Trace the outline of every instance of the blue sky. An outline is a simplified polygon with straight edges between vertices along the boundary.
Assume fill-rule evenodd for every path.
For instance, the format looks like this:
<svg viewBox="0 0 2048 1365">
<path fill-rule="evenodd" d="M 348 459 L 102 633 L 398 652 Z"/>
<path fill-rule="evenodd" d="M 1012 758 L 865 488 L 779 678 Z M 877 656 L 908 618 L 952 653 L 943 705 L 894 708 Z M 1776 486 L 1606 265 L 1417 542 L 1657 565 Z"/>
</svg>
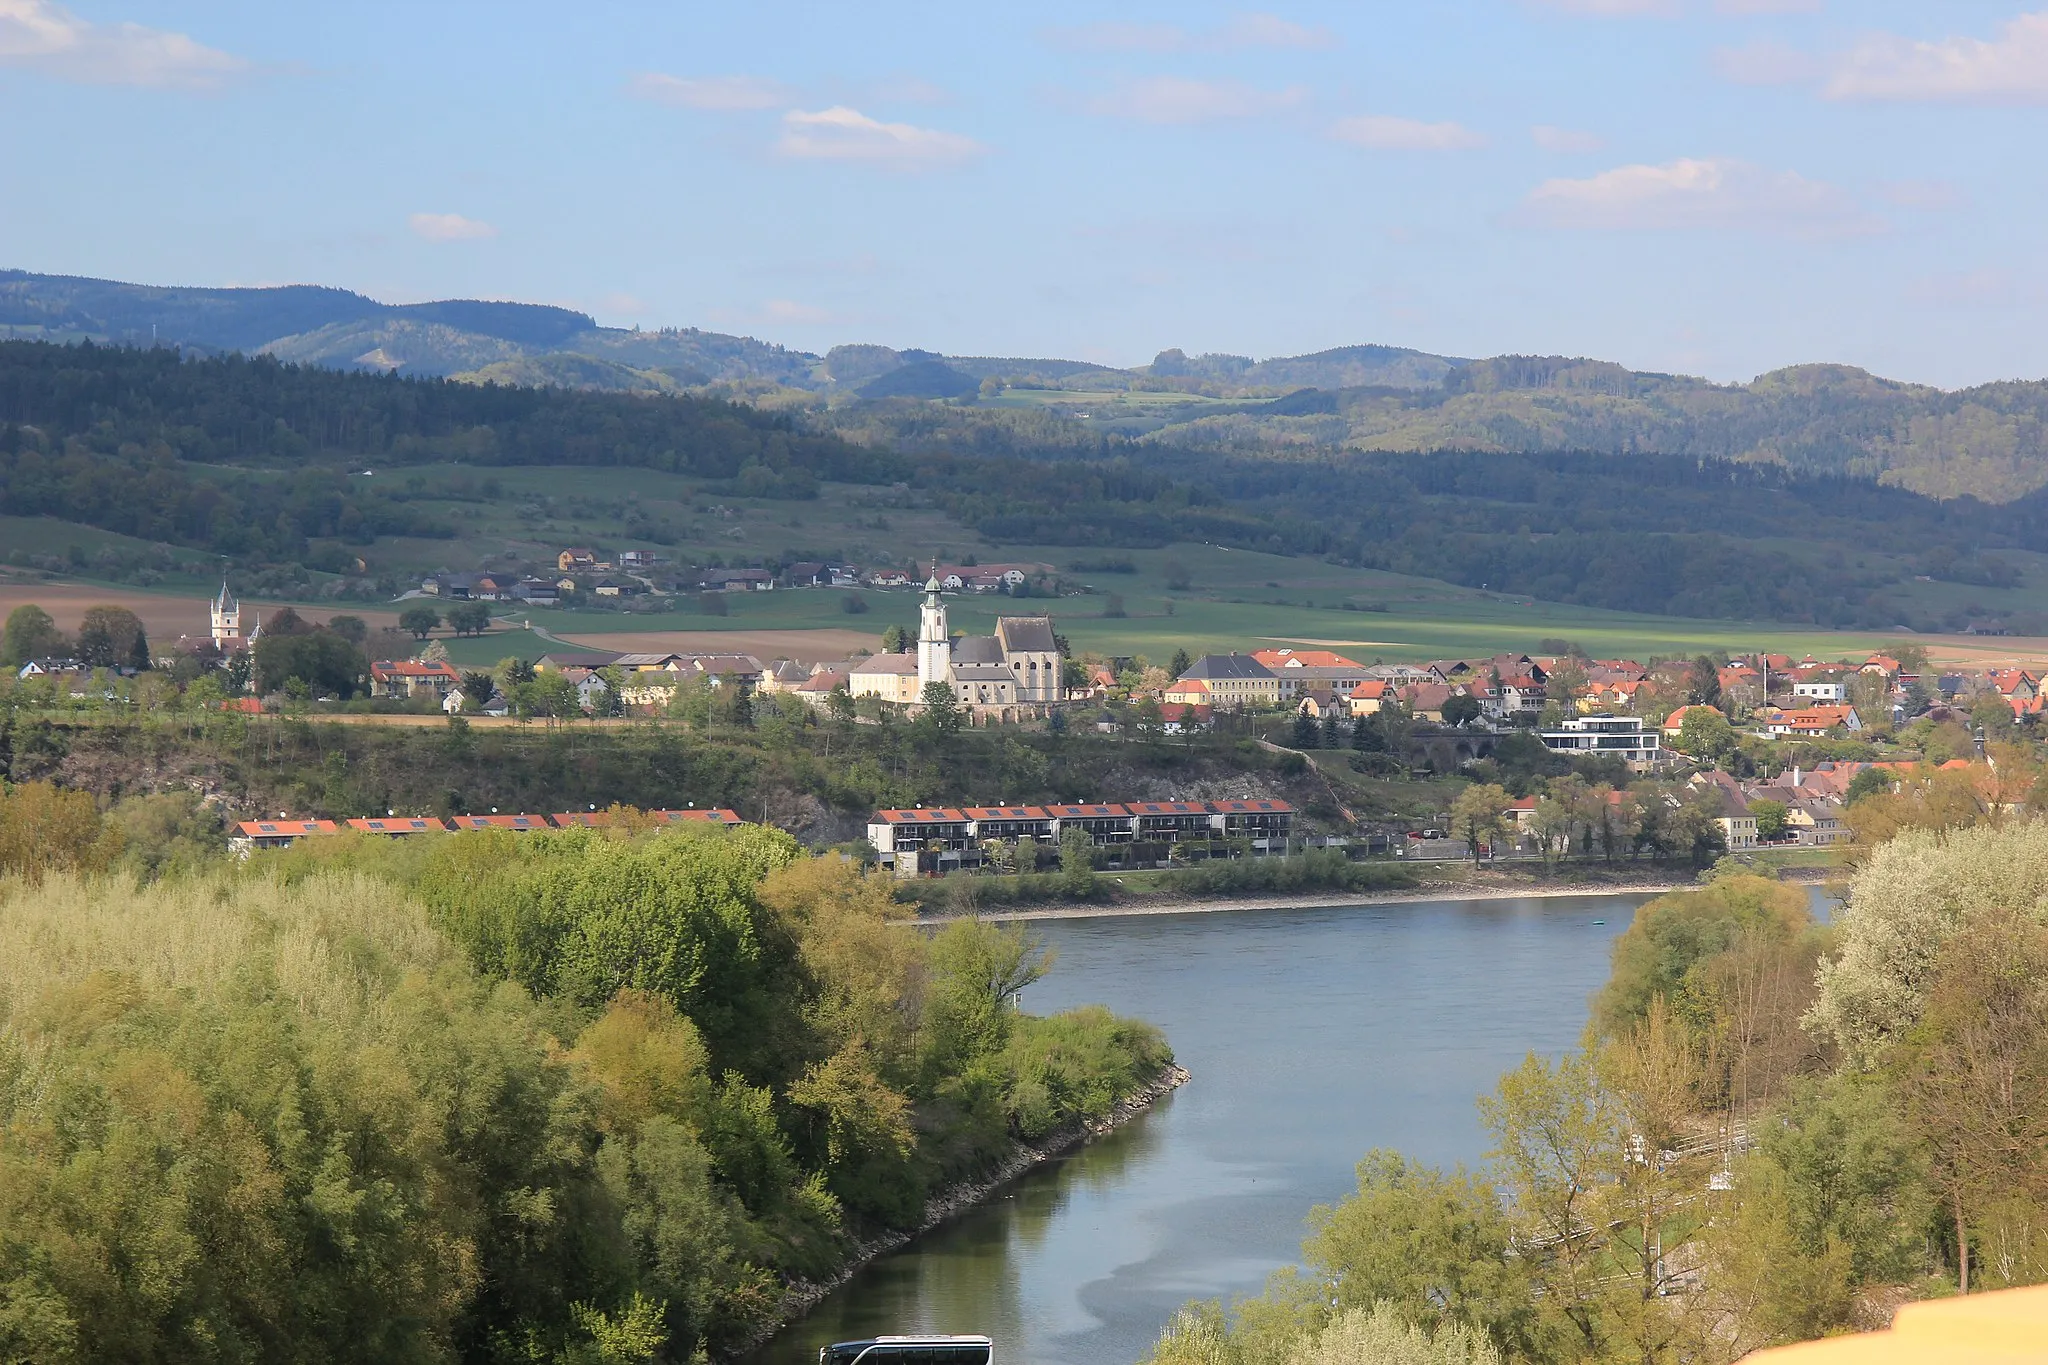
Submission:
<svg viewBox="0 0 2048 1365">
<path fill-rule="evenodd" d="M 703 325 L 817 350 L 845 341 L 1138 364 L 1166 346 L 1266 356 L 1372 341 L 1463 355 L 1564 352 L 1727 379 L 1824 359 L 1945 386 L 2047 374 L 2048 6 L 1878 0 L 1361 0 L 1260 10 L 1225 5 L 697 4 L 248 3 L 0 0 L 0 265 L 161 283 L 338 284 L 393 301 L 479 296 L 571 304 L 616 325 Z"/>
</svg>

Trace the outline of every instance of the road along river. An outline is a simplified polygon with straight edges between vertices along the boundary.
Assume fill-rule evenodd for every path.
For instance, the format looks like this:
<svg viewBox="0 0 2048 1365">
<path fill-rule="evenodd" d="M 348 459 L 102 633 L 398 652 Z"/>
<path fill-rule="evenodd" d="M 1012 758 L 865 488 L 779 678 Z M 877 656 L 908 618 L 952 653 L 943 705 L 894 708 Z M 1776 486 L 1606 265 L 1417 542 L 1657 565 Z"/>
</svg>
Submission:
<svg viewBox="0 0 2048 1365">
<path fill-rule="evenodd" d="M 1039 1014 L 1093 1001 L 1161 1025 L 1193 1079 L 1125 1129 L 1027 1175 L 986 1204 L 873 1263 L 753 1356 L 749 1365 L 809 1365 L 822 1343 L 900 1331 L 983 1332 L 995 1336 L 1003 1365 L 1129 1365 L 1150 1350 L 1162 1325 L 1185 1300 L 1257 1293 L 1270 1270 L 1296 1261 L 1307 1212 L 1354 1189 L 1353 1166 L 1367 1149 L 1385 1145 L 1434 1163 L 1478 1162 L 1487 1146 L 1473 1101 L 1531 1049 L 1551 1055 L 1576 1045 L 1589 997 L 1606 978 L 1610 945 L 1648 895 L 1636 894 L 1050 920 L 1031 925 L 1059 954 L 1052 974 L 1026 992 L 1025 1007 Z"/>
</svg>

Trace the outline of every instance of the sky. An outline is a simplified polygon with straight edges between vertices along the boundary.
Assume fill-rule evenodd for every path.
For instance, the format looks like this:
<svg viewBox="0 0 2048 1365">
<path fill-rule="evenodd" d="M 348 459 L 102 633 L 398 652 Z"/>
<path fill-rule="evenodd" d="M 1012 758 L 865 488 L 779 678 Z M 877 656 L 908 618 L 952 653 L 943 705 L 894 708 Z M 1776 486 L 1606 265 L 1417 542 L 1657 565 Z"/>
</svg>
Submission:
<svg viewBox="0 0 2048 1365">
<path fill-rule="evenodd" d="M 1736 381 L 1788 364 L 1829 360 L 1945 387 L 2048 374 L 2048 9 L 1966 0 L 1375 0 L 1252 9 L 1223 4 L 555 3 L 0 0 L 0 266 L 173 285 L 328 283 L 394 302 L 469 296 L 567 304 L 614 326 L 702 326 L 816 351 L 860 340 L 967 355 L 1050 356 L 1133 366 L 1170 347 L 1262 357 L 1375 342 L 1455 355 L 1570 354 Z"/>
</svg>

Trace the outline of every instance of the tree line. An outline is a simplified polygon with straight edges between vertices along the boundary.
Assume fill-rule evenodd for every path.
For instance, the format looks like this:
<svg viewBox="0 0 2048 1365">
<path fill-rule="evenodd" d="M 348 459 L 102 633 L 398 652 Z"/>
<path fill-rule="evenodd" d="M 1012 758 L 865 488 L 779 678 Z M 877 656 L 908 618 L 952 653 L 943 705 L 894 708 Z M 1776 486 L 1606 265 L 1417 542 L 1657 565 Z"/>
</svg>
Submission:
<svg viewBox="0 0 2048 1365">
<path fill-rule="evenodd" d="M 0 1359 L 85 1362 L 141 1359 L 606 1362 L 701 1359 L 750 1341 L 781 1318 L 788 1282 L 832 1275 L 868 1236 L 919 1222 L 929 1195 L 1151 1083 L 1171 1058 L 1156 1030 L 1093 1008 L 1040 1018 L 1015 1009 L 1015 994 L 1051 964 L 1022 933 L 962 922 L 931 938 L 905 929 L 889 883 L 838 857 L 808 858 L 771 830 L 656 831 L 622 810 L 612 828 L 510 841 L 491 833 L 438 836 L 431 846 L 341 839 L 236 866 L 200 865 L 148 879 L 106 875 L 119 834 L 89 798 L 30 783 L 0 797 L 0 1342 Z"/>
<path fill-rule="evenodd" d="M 1263 1296 L 1235 1306 L 1191 1305 L 1166 1330 L 1151 1365 L 1425 1359 L 1452 1362 L 1731 1361 L 1757 1347 L 1881 1324 L 1899 1299 L 2048 1282 L 2048 823 L 1996 821 L 1983 810 L 1936 828 L 1910 828 L 1868 855 L 1835 922 L 1815 924 L 1803 889 L 1739 873 L 1646 904 L 1614 946 L 1611 977 L 1594 1001 L 1584 1046 L 1557 1061 L 1532 1055 L 1479 1103 L 1492 1146 L 1485 1168 L 1441 1170 L 1380 1150 L 1359 1163 L 1357 1193 L 1314 1214 L 1302 1266 L 1276 1275 Z M 1334 1345 L 1359 1335 L 1409 1346 L 1341 1356 Z"/>
</svg>

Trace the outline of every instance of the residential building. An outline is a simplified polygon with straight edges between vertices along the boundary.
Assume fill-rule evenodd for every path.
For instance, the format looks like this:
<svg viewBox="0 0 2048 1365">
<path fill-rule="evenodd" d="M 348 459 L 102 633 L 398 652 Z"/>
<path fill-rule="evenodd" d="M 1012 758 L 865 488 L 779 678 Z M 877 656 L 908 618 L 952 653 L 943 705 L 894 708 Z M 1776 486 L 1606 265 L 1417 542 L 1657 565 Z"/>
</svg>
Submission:
<svg viewBox="0 0 2048 1365">
<path fill-rule="evenodd" d="M 994 807 L 967 807 L 964 812 L 972 823 L 972 834 L 977 841 L 1024 838 L 1036 841 L 1052 840 L 1055 822 L 1045 808 L 1034 806 L 998 806 Z"/>
<path fill-rule="evenodd" d="M 1282 701 L 1313 689 L 1332 692 L 1339 696 L 1346 696 L 1368 676 L 1363 665 L 1331 651 L 1279 648 L 1253 651 L 1251 656 L 1273 673 L 1280 682 Z"/>
<path fill-rule="evenodd" d="M 1212 814 L 1207 804 L 1200 802 L 1137 802 L 1127 806 L 1133 817 L 1133 838 L 1140 842 L 1172 842 L 1187 838 L 1207 839 L 1212 831 Z"/>
<path fill-rule="evenodd" d="M 337 832 L 336 822 L 329 820 L 293 820 L 281 818 L 277 820 L 240 821 L 229 841 L 230 851 L 245 858 L 251 850 L 285 848 L 304 837 Z"/>
<path fill-rule="evenodd" d="M 699 587 L 702 591 L 740 592 L 745 591 L 769 591 L 775 587 L 775 576 L 766 570 L 750 569 L 707 570 L 700 580 Z"/>
<path fill-rule="evenodd" d="M 867 828 L 869 843 L 875 848 L 883 866 L 892 868 L 902 875 L 942 870 L 947 863 L 958 866 L 964 854 L 973 844 L 969 818 L 964 810 L 949 808 L 879 810 L 870 819 Z"/>
<path fill-rule="evenodd" d="M 920 699 L 919 667 L 917 657 L 906 653 L 880 653 L 859 662 L 848 671 L 848 689 L 855 698 L 872 697 L 897 705 L 915 705 Z"/>
<path fill-rule="evenodd" d="M 453 666 L 445 662 L 406 661 L 374 661 L 370 667 L 372 695 L 376 696 L 413 698 L 424 693 L 439 698 L 461 687 L 461 675 Z"/>
<path fill-rule="evenodd" d="M 1062 836 L 1067 829 L 1074 828 L 1086 833 L 1095 844 L 1102 845 L 1129 842 L 1132 832 L 1132 818 L 1128 808 L 1120 804 L 1088 804 L 1050 805 L 1045 808 L 1055 821 L 1055 838 Z"/>
<path fill-rule="evenodd" d="M 1162 703 L 1168 705 L 1211 706 L 1209 685 L 1206 681 L 1196 678 L 1185 678 L 1169 684 L 1162 692 Z M 1114 686 L 1114 678 L 1112 674 L 1106 683 L 1097 680 L 1097 686 Z"/>
<path fill-rule="evenodd" d="M 1542 742 L 1553 752 L 1570 757 L 1620 757 L 1634 771 L 1646 771 L 1658 766 L 1664 760 L 1659 737 L 1640 717 L 1595 714 L 1566 718 L 1558 729 L 1541 731 Z"/>
<path fill-rule="evenodd" d="M 1272 671 L 1249 654 L 1205 655 L 1194 661 L 1179 681 L 1200 681 L 1206 684 L 1209 704 L 1223 708 L 1242 709 L 1278 706 L 1282 696 L 1282 684 Z"/>
<path fill-rule="evenodd" d="M 1726 848 L 1732 852 L 1754 850 L 1758 843 L 1757 821 L 1738 783 L 1727 774 L 1717 771 L 1695 774 L 1688 781 L 1688 786 L 1710 803 L 1710 809 L 1716 824 L 1721 830 Z"/>
<path fill-rule="evenodd" d="M 366 818 L 352 818 L 346 821 L 347 827 L 360 833 L 399 837 L 415 834 L 447 832 L 447 828 L 440 820 L 430 817 L 370 817 Z"/>
<path fill-rule="evenodd" d="M 1248 799 L 1208 802 L 1212 815 L 1212 831 L 1223 838 L 1249 838 L 1255 847 L 1267 847 L 1276 842 L 1284 842 L 1291 832 L 1294 807 L 1281 799 Z"/>
<path fill-rule="evenodd" d="M 567 650 L 551 652 L 543 655 L 536 661 L 535 668 L 539 671 L 564 671 L 572 668 L 597 669 L 618 663 L 624 656 L 616 652 L 582 651 Z"/>
<path fill-rule="evenodd" d="M 1841 818 L 1840 808 L 1832 803 L 1819 801 L 1792 801 L 1785 803 L 1787 826 L 1799 844 L 1804 846 L 1827 847 L 1853 842 L 1853 832 Z"/>
<path fill-rule="evenodd" d="M 1394 685 L 1389 681 L 1370 678 L 1362 681 L 1350 691 L 1347 698 L 1353 718 L 1376 714 L 1390 701 L 1398 700 Z"/>
<path fill-rule="evenodd" d="M 597 565 L 597 557 L 592 549 L 580 547 L 561 550 L 557 558 L 557 566 L 559 571 L 564 574 L 593 571 Z"/>
<path fill-rule="evenodd" d="M 1853 734 L 1864 728 L 1854 707 L 1844 705 L 1826 705 L 1791 711 L 1773 709 L 1765 713 L 1766 729 L 1774 735 L 1822 736 L 1838 728 Z"/>
<path fill-rule="evenodd" d="M 1213 717 L 1212 708 L 1206 705 L 1168 702 L 1161 705 L 1160 714 L 1162 732 L 1169 735 L 1193 734 L 1210 728 Z"/>
<path fill-rule="evenodd" d="M 1847 683 L 1839 677 L 1818 676 L 1794 681 L 1793 694 L 1795 698 L 1816 703 L 1839 704 L 1847 700 Z"/>
<path fill-rule="evenodd" d="M 1674 740 L 1681 734 L 1686 717 L 1696 712 L 1705 713 L 1726 720 L 1725 714 L 1717 707 L 1704 704 L 1691 704 L 1676 708 L 1666 719 L 1662 727 L 1662 732 L 1666 740 Z"/>
</svg>

